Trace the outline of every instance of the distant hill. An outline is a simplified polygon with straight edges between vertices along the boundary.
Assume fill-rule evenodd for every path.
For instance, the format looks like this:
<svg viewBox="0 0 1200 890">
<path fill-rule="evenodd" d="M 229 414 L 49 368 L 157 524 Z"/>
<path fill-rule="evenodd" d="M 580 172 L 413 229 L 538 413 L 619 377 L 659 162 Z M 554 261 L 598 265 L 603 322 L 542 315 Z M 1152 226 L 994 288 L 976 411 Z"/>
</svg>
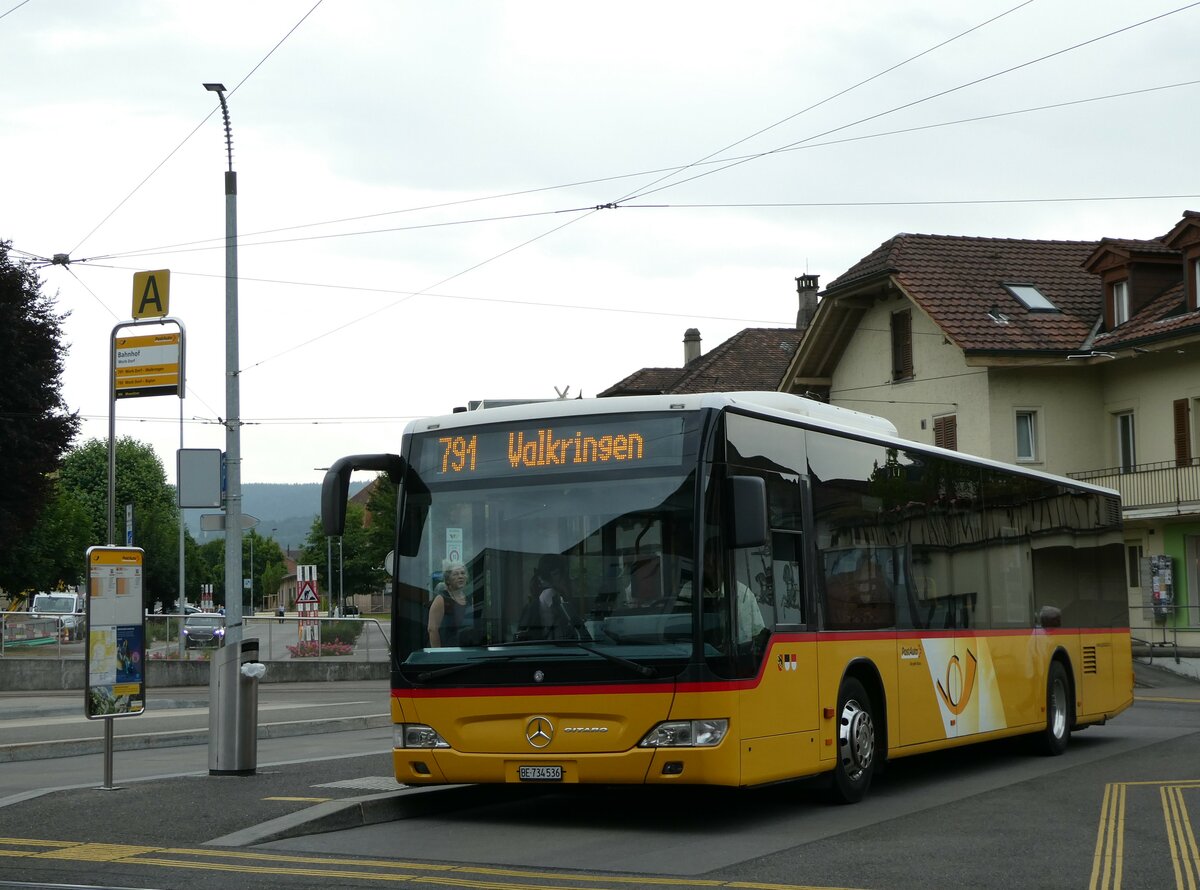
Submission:
<svg viewBox="0 0 1200 890">
<path fill-rule="evenodd" d="M 320 514 L 320 483 L 277 484 L 263 483 L 242 483 L 243 503 L 242 512 L 260 520 L 255 530 L 258 535 L 273 538 L 283 548 L 298 549 L 306 539 L 314 521 Z M 195 540 L 201 543 L 224 536 L 222 532 L 203 532 L 200 528 L 200 515 L 217 510 L 188 509 L 183 511 L 187 527 Z M 351 482 L 350 495 L 357 493 L 368 483 L 362 482 Z"/>
</svg>

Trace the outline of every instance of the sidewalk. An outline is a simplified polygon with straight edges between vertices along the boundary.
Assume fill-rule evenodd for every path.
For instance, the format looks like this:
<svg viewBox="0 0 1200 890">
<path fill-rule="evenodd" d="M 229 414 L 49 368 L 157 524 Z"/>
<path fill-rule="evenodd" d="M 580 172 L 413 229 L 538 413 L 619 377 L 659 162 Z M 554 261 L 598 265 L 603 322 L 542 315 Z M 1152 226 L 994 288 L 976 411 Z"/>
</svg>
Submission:
<svg viewBox="0 0 1200 890">
<path fill-rule="evenodd" d="M 1200 698 L 1200 681 L 1190 674 L 1191 665 L 1176 666 L 1172 659 L 1156 659 L 1153 664 L 1146 664 L 1138 661 L 1134 661 L 1135 691 L 1135 699 L 1148 694 L 1171 697 Z"/>
<path fill-rule="evenodd" d="M 263 684 L 258 687 L 258 739 L 266 739 L 391 727 L 388 681 L 341 681 L 337 682 Z M 82 690 L 29 691 L 0 691 L 0 764 L 16 761 L 36 761 L 101 753 L 104 749 L 104 720 L 88 720 L 84 715 Z M 112 718 L 114 751 L 122 751 L 208 745 L 208 686 L 148 689 L 146 709 L 142 714 Z"/>
</svg>

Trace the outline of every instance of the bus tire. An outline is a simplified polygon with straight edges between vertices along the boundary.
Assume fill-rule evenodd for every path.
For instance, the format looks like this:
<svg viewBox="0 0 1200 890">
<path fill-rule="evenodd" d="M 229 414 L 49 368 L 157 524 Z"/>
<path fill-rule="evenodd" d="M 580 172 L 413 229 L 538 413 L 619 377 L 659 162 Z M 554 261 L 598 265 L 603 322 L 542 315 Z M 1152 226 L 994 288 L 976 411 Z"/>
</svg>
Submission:
<svg viewBox="0 0 1200 890">
<path fill-rule="evenodd" d="M 877 749 L 876 728 L 871 701 L 862 683 L 854 677 L 845 677 L 839 690 L 837 714 L 837 761 L 832 777 L 831 793 L 834 802 L 849 804 L 861 801 L 869 788 L 875 770 Z"/>
<path fill-rule="evenodd" d="M 1050 663 L 1047 680 L 1046 711 L 1046 726 L 1040 735 L 1039 749 L 1047 756 L 1057 756 L 1064 753 L 1069 743 L 1073 718 L 1071 702 L 1071 688 L 1066 669 L 1060 661 L 1055 660 Z"/>
</svg>

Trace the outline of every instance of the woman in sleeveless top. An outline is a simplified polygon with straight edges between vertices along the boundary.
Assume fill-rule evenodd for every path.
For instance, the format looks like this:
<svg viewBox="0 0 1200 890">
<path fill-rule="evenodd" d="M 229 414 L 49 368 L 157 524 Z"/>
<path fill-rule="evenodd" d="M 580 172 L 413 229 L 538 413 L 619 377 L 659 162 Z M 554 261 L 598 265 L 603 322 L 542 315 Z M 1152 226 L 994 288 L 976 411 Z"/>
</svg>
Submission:
<svg viewBox="0 0 1200 890">
<path fill-rule="evenodd" d="M 467 574 L 465 567 L 460 563 L 450 563 L 443 570 L 443 584 L 440 585 L 430 606 L 427 626 L 431 647 L 459 645 L 459 632 L 469 623 L 466 592 Z"/>
</svg>

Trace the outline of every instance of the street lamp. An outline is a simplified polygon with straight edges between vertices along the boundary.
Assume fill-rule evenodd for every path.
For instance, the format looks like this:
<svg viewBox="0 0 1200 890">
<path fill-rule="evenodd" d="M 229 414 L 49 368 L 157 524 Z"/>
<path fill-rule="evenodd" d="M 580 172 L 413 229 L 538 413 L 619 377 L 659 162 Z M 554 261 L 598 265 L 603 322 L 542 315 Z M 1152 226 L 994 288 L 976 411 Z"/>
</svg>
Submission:
<svg viewBox="0 0 1200 890">
<path fill-rule="evenodd" d="M 240 661 L 243 654 L 242 509 L 240 440 L 240 395 L 239 380 L 236 174 L 232 165 L 232 138 L 229 112 L 223 83 L 205 83 L 204 88 L 218 95 L 224 123 L 228 166 L 224 176 L 226 223 L 226 431 L 225 581 L 226 599 L 226 633 L 223 647 L 219 648 L 210 663 L 209 756 L 209 775 L 233 774 L 246 775 L 256 772 L 257 742 L 257 694 L 241 688 Z M 257 653 L 257 644 L 249 644 L 245 654 Z"/>
<path fill-rule="evenodd" d="M 240 425 L 240 395 L 238 331 L 238 300 L 236 199 L 237 193 L 236 175 L 232 166 L 232 140 L 230 119 L 224 85 L 219 83 L 205 83 L 203 88 L 217 94 L 223 114 L 228 164 L 225 176 L 226 242 L 226 418 L 225 586 L 227 593 L 242 590 L 242 556 Z M 242 599 L 240 595 L 232 598 L 235 602 L 227 604 L 225 645 L 239 645 L 242 637 Z"/>
</svg>

